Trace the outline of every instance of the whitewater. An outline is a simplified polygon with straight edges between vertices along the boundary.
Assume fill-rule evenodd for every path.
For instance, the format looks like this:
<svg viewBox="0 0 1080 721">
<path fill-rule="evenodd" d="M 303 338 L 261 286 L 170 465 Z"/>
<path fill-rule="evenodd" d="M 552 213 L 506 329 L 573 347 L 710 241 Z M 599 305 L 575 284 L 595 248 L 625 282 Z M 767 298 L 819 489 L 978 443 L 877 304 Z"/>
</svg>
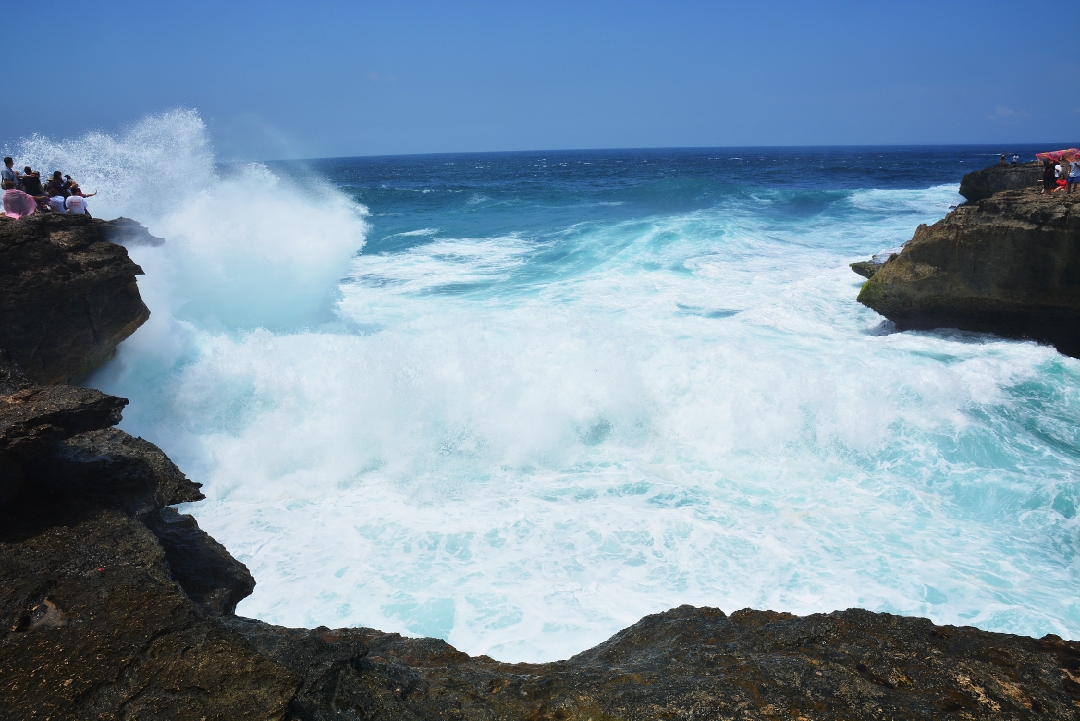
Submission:
<svg viewBox="0 0 1080 721">
<path fill-rule="evenodd" d="M 847 263 L 899 248 L 919 224 L 936 222 L 956 203 L 960 174 L 994 161 L 996 148 L 583 151 L 339 159 L 303 163 L 219 164 L 198 113 L 179 110 L 144 119 L 121 131 L 60 140 L 36 136 L 8 143 L 17 165 L 68 172 L 96 195 L 89 204 L 96 217 L 133 216 L 167 243 L 128 249 L 144 270 L 139 289 L 153 316 L 88 384 L 131 399 L 120 428 L 159 444 L 208 497 L 181 508 L 252 570 L 258 585 L 237 613 L 288 626 L 360 626 L 442 638 L 465 651 L 508 661 L 565 659 L 649 614 L 682 604 L 813 613 L 854 606 L 1013 633 L 1080 638 L 1076 507 L 1080 493 L 1080 363 L 1037 344 L 949 330 L 901 333 L 855 300 L 861 281 Z"/>
</svg>

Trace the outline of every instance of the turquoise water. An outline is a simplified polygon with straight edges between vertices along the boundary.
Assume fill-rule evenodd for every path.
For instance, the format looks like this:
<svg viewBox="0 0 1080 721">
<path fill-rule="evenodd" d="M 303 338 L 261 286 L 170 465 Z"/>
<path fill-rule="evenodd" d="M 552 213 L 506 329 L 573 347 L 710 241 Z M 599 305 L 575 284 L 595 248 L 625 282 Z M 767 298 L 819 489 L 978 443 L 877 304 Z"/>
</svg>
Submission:
<svg viewBox="0 0 1080 721">
<path fill-rule="evenodd" d="M 123 136 L 27 141 L 19 151 L 103 189 L 91 210 L 137 217 L 169 241 L 160 248 L 130 248 L 147 273 L 139 285 L 154 315 L 95 379 L 98 387 L 133 399 L 121 426 L 160 444 L 209 497 L 184 509 L 250 567 L 259 584 L 238 612 L 285 625 L 361 625 L 444 638 L 463 650 L 511 661 L 569 657 L 649 613 L 684 603 L 805 613 L 857 606 L 1016 633 L 1080 637 L 1077 579 L 1080 363 L 1039 345 L 953 331 L 902 333 L 854 300 L 862 280 L 846 264 L 896 247 L 956 205 L 959 176 L 1015 148 L 712 149 L 676 151 L 590 151 L 350 159 L 217 167 L 197 114 L 180 112 L 145 120 Z"/>
</svg>

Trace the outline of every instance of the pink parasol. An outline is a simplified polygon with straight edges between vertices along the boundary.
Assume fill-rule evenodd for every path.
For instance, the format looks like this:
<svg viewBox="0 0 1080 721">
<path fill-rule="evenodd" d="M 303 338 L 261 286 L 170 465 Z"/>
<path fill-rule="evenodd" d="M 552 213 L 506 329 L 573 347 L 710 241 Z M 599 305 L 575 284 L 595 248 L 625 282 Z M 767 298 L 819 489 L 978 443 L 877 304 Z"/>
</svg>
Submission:
<svg viewBox="0 0 1080 721">
<path fill-rule="evenodd" d="M 1065 150 L 1061 150 L 1042 153 L 1037 153 L 1036 156 L 1039 160 L 1051 160 L 1057 162 L 1064 160 L 1070 162 L 1075 162 L 1080 159 L 1080 149 L 1074 148 L 1070 148 Z"/>
</svg>

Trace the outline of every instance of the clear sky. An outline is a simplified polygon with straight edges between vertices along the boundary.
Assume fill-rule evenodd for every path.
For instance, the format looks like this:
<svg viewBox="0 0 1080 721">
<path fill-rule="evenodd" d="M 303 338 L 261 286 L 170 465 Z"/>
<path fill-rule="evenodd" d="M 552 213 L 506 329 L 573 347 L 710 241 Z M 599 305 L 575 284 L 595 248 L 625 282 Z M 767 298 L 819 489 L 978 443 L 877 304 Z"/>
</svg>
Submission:
<svg viewBox="0 0 1080 721">
<path fill-rule="evenodd" d="M 101 2 L 66 4 L 57 12 L 7 0 L 0 4 L 9 72 L 0 112 L 0 145 L 35 132 L 66 138 L 93 129 L 115 131 L 145 115 L 183 106 L 201 112 L 222 159 L 265 159 L 437 152 L 620 147 L 846 144 L 1015 143 L 1080 137 L 1080 2 L 910 1 L 603 2 L 548 0 L 541 2 Z"/>
</svg>

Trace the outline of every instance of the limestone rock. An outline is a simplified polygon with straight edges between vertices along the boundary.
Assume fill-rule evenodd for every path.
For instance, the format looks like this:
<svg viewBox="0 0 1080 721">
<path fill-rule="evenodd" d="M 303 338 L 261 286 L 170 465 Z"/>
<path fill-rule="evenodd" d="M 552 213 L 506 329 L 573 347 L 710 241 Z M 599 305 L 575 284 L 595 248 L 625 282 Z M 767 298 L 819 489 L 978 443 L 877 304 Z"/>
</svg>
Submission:
<svg viewBox="0 0 1080 721">
<path fill-rule="evenodd" d="M 871 260 L 869 261 L 860 261 L 849 264 L 852 271 L 866 278 L 870 278 L 878 272 L 885 263 Z"/>
<path fill-rule="evenodd" d="M 995 165 L 963 175 L 959 191 L 970 203 L 988 198 L 998 192 L 1005 190 L 1012 190 L 1037 187 L 1041 189 L 1042 169 L 1041 163 L 1034 162 L 1016 165 Z"/>
<path fill-rule="evenodd" d="M 112 356 L 118 344 L 136 330 L 150 315 L 140 296 L 135 276 L 143 271 L 129 259 L 126 249 L 107 240 L 113 234 L 132 236 L 136 232 L 128 224 L 116 229 L 112 223 L 87 217 L 42 213 L 18 220 L 0 219 L 0 347 L 7 349 L 29 378 L 44 384 L 69 382 L 86 376 Z"/>
<path fill-rule="evenodd" d="M 1036 189 L 1004 191 L 977 203 L 959 207 L 933 226 L 921 225 L 899 255 L 864 284 L 857 299 L 897 324 L 899 330 L 947 327 L 1031 339 L 1054 345 L 1064 354 L 1080 357 L 1080 193 L 1043 195 Z"/>
</svg>

